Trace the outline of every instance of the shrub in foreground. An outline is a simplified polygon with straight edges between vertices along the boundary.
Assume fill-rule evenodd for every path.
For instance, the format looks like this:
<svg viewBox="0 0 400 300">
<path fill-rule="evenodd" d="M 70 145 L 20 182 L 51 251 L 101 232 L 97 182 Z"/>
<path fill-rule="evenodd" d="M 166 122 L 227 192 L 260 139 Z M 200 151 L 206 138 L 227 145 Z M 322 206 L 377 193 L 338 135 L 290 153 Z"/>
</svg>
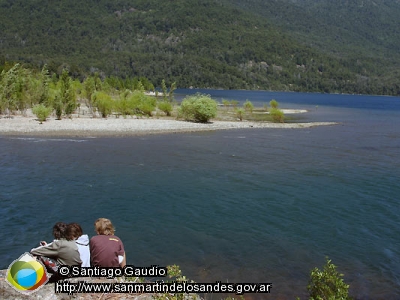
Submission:
<svg viewBox="0 0 400 300">
<path fill-rule="evenodd" d="M 212 118 L 214 118 L 217 114 L 217 102 L 212 99 L 209 95 L 199 94 L 186 97 L 182 102 L 179 109 L 179 117 L 180 117 L 186 120 L 195 121 L 204 123 L 208 122 Z"/>
<path fill-rule="evenodd" d="M 343 279 L 343 274 L 339 274 L 336 269 L 336 267 L 327 257 L 326 263 L 322 271 L 315 267 L 311 272 L 311 276 L 310 281 L 307 287 L 309 292 L 310 296 L 309 300 L 321 300 L 325 299 L 334 300 L 348 300 L 352 299 L 348 294 L 349 285 L 346 284 Z"/>
</svg>

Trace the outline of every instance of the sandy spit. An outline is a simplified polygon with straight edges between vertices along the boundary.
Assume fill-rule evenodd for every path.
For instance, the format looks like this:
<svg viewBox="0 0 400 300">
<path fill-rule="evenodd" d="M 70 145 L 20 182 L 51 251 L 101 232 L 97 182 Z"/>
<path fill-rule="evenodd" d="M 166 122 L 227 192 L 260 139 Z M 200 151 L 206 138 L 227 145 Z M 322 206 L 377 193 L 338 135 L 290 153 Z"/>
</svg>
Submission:
<svg viewBox="0 0 400 300">
<path fill-rule="evenodd" d="M 48 136 L 127 136 L 168 133 L 207 131 L 233 129 L 254 128 L 306 128 L 325 125 L 334 125 L 338 123 L 330 122 L 294 123 L 282 123 L 284 124 L 261 122 L 247 122 L 214 121 L 205 124 L 168 119 L 153 119 L 111 118 L 107 119 L 95 118 L 79 118 L 56 120 L 51 118 L 41 124 L 33 117 L 24 117 L 16 116 L 12 118 L 0 118 L 0 135 Z"/>
</svg>

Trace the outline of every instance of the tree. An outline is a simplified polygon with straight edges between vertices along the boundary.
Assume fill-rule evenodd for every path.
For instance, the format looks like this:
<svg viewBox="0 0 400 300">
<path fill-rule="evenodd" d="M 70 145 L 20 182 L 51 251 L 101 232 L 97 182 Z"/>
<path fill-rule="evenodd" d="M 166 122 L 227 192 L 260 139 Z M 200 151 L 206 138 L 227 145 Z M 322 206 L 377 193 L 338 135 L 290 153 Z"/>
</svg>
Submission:
<svg viewBox="0 0 400 300">
<path fill-rule="evenodd" d="M 92 95 L 97 91 L 96 88 L 96 78 L 92 76 L 90 76 L 86 78 L 83 83 L 83 93 L 86 100 L 85 103 L 89 109 L 90 113 L 93 115 L 94 115 L 93 104 Z"/>
<path fill-rule="evenodd" d="M 111 97 L 111 96 L 103 92 L 100 91 L 93 94 L 93 101 L 98 110 L 101 114 L 103 118 L 107 118 L 108 115 L 110 115 L 114 106 L 114 102 Z"/>
<path fill-rule="evenodd" d="M 171 104 L 174 100 L 174 92 L 176 88 L 176 82 L 173 82 L 170 87 L 168 94 L 169 100 Z"/>
<path fill-rule="evenodd" d="M 50 80 L 49 73 L 47 67 L 47 65 L 43 66 L 43 67 L 41 72 L 39 78 L 41 85 L 41 91 L 39 99 L 39 104 L 41 104 L 48 105 L 49 97 L 49 84 Z"/>
<path fill-rule="evenodd" d="M 40 73 L 36 74 L 32 73 L 28 73 L 26 77 L 26 101 L 29 106 L 32 107 L 36 104 L 43 104 L 46 106 L 51 106 L 49 102 L 49 86 L 50 78 L 48 74 L 47 66 L 45 65 L 42 69 Z"/>
<path fill-rule="evenodd" d="M 342 278 L 344 275 L 337 272 L 336 267 L 327 257 L 326 259 L 326 263 L 322 271 L 315 267 L 311 272 L 310 277 L 310 281 L 307 287 L 309 292 L 310 296 L 309 300 L 348 300 L 352 299 L 348 294 L 349 285 L 346 284 Z"/>
<path fill-rule="evenodd" d="M 168 93 L 166 85 L 164 78 L 161 83 L 161 87 L 163 94 L 163 100 L 166 101 L 167 101 L 167 91 Z"/>
<path fill-rule="evenodd" d="M 57 95 L 53 103 L 53 107 L 55 111 L 57 120 L 61 120 L 63 111 L 63 106 L 61 101 L 59 97 Z"/>
<path fill-rule="evenodd" d="M 0 77 L 1 78 L 0 85 L 0 112 L 8 112 L 9 116 L 12 111 L 16 110 L 20 107 L 25 107 L 25 105 L 22 105 L 22 101 L 24 101 L 24 81 L 25 79 L 22 73 L 23 72 L 22 68 L 19 64 L 15 64 L 13 67 L 6 72 L 3 70 Z"/>
<path fill-rule="evenodd" d="M 190 120 L 204 123 L 208 122 L 211 118 L 215 117 L 217 113 L 217 102 L 208 95 L 197 93 L 197 94 L 190 96 L 185 97 L 182 102 L 179 109 L 179 116 L 186 120 Z"/>
<path fill-rule="evenodd" d="M 61 76 L 60 81 L 60 92 L 58 102 L 55 107 L 56 111 L 60 109 L 60 106 L 67 116 L 70 117 L 73 112 L 76 108 L 77 107 L 76 96 L 75 92 L 72 85 L 72 80 L 68 74 L 68 70 L 64 69 Z M 62 117 L 58 115 L 59 119 Z"/>
<path fill-rule="evenodd" d="M 118 99 L 117 99 L 115 103 L 115 107 L 116 111 L 120 114 L 121 114 L 125 119 L 127 115 L 132 115 L 133 113 L 133 108 L 129 105 L 130 103 L 128 100 L 128 96 L 129 96 L 131 92 L 128 90 L 124 90 L 126 91 L 121 92 Z"/>
</svg>

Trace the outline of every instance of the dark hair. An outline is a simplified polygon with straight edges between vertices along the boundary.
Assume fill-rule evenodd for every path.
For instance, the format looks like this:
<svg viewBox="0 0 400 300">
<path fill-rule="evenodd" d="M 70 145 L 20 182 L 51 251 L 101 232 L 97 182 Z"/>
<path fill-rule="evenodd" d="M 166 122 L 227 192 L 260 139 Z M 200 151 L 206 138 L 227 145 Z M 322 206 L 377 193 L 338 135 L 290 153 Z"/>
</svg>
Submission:
<svg viewBox="0 0 400 300">
<path fill-rule="evenodd" d="M 67 225 L 66 234 L 66 238 L 69 240 L 74 240 L 81 236 L 83 233 L 83 231 L 81 227 L 78 223 L 71 223 Z"/>
<path fill-rule="evenodd" d="M 66 238 L 66 234 L 67 224 L 63 222 L 57 222 L 53 227 L 53 234 L 56 240 L 57 239 Z"/>
</svg>

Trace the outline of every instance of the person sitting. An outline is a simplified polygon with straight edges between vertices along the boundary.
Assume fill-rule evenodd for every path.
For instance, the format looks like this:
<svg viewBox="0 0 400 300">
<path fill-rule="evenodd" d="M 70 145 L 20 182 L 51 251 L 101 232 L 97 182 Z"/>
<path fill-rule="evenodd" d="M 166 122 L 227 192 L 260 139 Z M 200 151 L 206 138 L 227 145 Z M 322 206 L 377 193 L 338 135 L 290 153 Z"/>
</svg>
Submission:
<svg viewBox="0 0 400 300">
<path fill-rule="evenodd" d="M 46 265 L 46 269 L 51 273 L 57 273 L 58 266 L 63 265 L 67 265 L 71 266 L 76 265 L 81 265 L 82 261 L 81 261 L 77 245 L 76 245 L 75 241 L 69 240 L 67 239 L 66 234 L 67 224 L 62 222 L 57 222 L 53 227 L 53 231 L 54 241 L 48 244 L 44 241 L 40 242 L 41 246 L 34 248 L 30 251 L 31 254 L 39 258 Z"/>
<path fill-rule="evenodd" d="M 91 238 L 89 243 L 90 247 L 91 262 L 91 266 L 108 267 L 124 267 L 126 264 L 126 256 L 123 244 L 120 238 L 114 235 L 115 230 L 113 225 L 109 219 L 104 218 L 100 218 L 95 221 L 94 225 L 97 235 Z"/>
<path fill-rule="evenodd" d="M 90 267 L 90 258 L 89 239 L 88 235 L 83 233 L 82 227 L 77 223 L 71 223 L 67 225 L 67 227 L 66 234 L 68 239 L 71 240 L 75 241 L 76 245 L 77 245 L 80 256 L 82 262 L 81 267 Z"/>
</svg>

